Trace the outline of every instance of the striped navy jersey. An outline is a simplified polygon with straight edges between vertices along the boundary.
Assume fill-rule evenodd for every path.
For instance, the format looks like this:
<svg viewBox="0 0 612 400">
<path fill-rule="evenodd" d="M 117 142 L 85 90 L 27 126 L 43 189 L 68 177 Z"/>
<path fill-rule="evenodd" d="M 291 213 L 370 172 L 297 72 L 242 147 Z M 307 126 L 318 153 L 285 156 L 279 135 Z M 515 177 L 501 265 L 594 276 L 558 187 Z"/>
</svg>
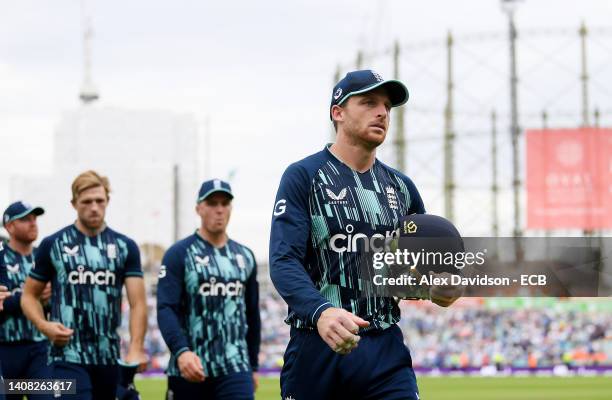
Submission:
<svg viewBox="0 0 612 400">
<path fill-rule="evenodd" d="M 381 247 L 383 240 L 396 234 L 400 217 L 415 213 L 425 213 L 423 202 L 414 184 L 408 177 L 377 160 L 369 170 L 363 173 L 355 171 L 341 161 L 327 148 L 289 166 L 281 179 L 273 212 L 270 242 L 270 272 L 273 283 L 290 308 L 286 322 L 297 328 L 314 328 L 322 311 L 330 307 L 340 307 L 370 322 L 370 329 L 386 329 L 400 319 L 399 309 L 393 298 L 376 296 L 370 280 L 362 279 L 359 266 L 366 251 Z"/>
<path fill-rule="evenodd" d="M 257 369 L 260 338 L 260 319 L 258 301 L 257 267 L 252 250 L 232 240 L 228 240 L 225 246 L 217 249 L 196 232 L 170 247 L 164 256 L 160 270 L 157 292 L 157 314 L 159 328 L 172 354 L 167 371 L 168 376 L 181 376 L 176 363 L 178 356 L 188 350 L 195 352 L 201 359 L 205 375 L 214 377 Z"/>
<path fill-rule="evenodd" d="M 0 343 L 23 341 L 41 341 L 46 339 L 23 314 L 21 309 L 20 302 L 23 285 L 34 263 L 34 254 L 22 255 L 13 250 L 8 244 L 0 245 L 0 267 L 4 272 L 1 274 L 4 276 L 1 283 L 6 286 L 12 295 L 3 301 L 3 309 L 0 313 Z"/>
<path fill-rule="evenodd" d="M 51 346 L 50 360 L 82 364 L 111 365 L 116 364 L 120 356 L 120 339 L 117 331 L 121 318 L 122 288 L 126 277 L 142 277 L 139 249 L 133 240 L 107 227 L 97 235 L 92 237 L 83 234 L 73 224 L 42 240 L 35 259 L 35 266 L 30 273 L 31 278 L 44 282 L 52 281 L 51 320 L 59 322 L 75 331 L 69 342 L 64 348 Z"/>
</svg>

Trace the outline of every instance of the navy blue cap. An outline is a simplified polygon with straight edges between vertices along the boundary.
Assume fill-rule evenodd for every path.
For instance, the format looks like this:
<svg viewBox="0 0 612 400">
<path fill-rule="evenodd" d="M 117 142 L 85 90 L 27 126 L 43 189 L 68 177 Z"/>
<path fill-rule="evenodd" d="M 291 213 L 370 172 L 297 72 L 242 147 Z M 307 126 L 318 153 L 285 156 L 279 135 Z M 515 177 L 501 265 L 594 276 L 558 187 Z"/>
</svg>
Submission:
<svg viewBox="0 0 612 400">
<path fill-rule="evenodd" d="M 448 220 L 439 216 L 428 214 L 413 214 L 400 218 L 400 236 L 398 246 L 399 249 L 414 252 L 434 252 L 442 254 L 451 253 L 455 254 L 464 252 L 465 248 L 463 240 L 457 228 Z M 452 265 L 448 265 L 443 262 L 436 264 L 419 265 L 417 268 L 420 273 L 434 272 L 438 273 L 442 272 L 457 273 L 457 269 Z"/>
<path fill-rule="evenodd" d="M 217 179 L 214 179 L 203 182 L 199 191 L 197 203 L 200 203 L 212 194 L 218 192 L 223 192 L 229 195 L 232 200 L 234 197 L 230 184 L 224 181 Z"/>
<path fill-rule="evenodd" d="M 17 201 L 8 206 L 3 215 L 3 226 L 10 222 L 24 217 L 32 213 L 39 216 L 45 213 L 44 209 L 40 207 L 33 207 L 27 203 L 21 201 Z"/>
<path fill-rule="evenodd" d="M 406 103 L 409 97 L 409 93 L 404 84 L 397 80 L 384 80 L 381 75 L 374 71 L 370 70 L 359 70 L 347 73 L 346 76 L 335 85 L 332 94 L 330 109 L 330 120 L 331 118 L 331 108 L 335 105 L 341 105 L 351 96 L 365 93 L 380 87 L 384 87 L 387 89 L 391 102 L 392 107 L 400 106 Z"/>
</svg>

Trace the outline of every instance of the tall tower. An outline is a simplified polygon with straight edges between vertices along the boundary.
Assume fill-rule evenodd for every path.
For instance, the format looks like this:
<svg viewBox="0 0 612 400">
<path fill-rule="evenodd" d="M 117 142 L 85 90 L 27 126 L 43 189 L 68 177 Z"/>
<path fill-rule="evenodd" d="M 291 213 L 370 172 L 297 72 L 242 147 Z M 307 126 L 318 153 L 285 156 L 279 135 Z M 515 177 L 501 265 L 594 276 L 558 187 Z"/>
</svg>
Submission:
<svg viewBox="0 0 612 400">
<path fill-rule="evenodd" d="M 85 6 L 85 0 L 81 0 L 81 5 L 83 29 L 83 37 L 84 77 L 80 92 L 79 97 L 83 104 L 89 104 L 97 100 L 99 97 L 98 91 L 93 83 L 91 75 L 91 43 L 93 35 L 93 30 L 91 26 L 91 17 L 86 13 Z"/>
</svg>

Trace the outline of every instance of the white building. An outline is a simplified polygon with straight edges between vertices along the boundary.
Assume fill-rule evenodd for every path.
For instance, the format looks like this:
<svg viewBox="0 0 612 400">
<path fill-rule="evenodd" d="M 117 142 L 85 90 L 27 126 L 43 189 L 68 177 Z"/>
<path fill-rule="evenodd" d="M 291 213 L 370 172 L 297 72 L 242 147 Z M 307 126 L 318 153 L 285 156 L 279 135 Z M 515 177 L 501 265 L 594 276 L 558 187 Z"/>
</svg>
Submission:
<svg viewBox="0 0 612 400">
<path fill-rule="evenodd" d="M 107 216 L 109 226 L 132 237 L 139 243 L 155 243 L 165 247 L 173 242 L 175 231 L 175 198 L 177 196 L 178 234 L 180 238 L 190 233 L 196 225 L 194 205 L 202 174 L 199 170 L 198 155 L 200 144 L 198 139 L 197 124 L 193 116 L 162 111 L 137 111 L 106 107 L 90 104 L 65 114 L 55 131 L 53 168 L 47 174 L 34 177 L 28 176 L 14 176 L 11 180 L 11 192 L 15 199 L 21 199 L 44 207 L 47 212 L 39 221 L 41 235 L 45 236 L 75 220 L 75 213 L 70 203 L 72 181 L 81 172 L 90 169 L 109 177 L 112 191 Z M 174 166 L 177 166 L 178 189 L 175 197 Z"/>
</svg>

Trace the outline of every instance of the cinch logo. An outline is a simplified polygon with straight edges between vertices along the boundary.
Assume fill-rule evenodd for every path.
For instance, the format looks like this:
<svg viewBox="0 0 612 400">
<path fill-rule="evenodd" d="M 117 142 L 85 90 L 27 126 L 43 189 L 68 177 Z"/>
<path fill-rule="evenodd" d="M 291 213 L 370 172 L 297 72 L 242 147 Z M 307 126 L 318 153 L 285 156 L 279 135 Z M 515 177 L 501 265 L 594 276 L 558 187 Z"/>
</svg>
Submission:
<svg viewBox="0 0 612 400">
<path fill-rule="evenodd" d="M 115 285 L 115 274 L 109 270 L 97 271 L 98 272 L 90 271 L 86 271 L 84 266 L 80 265 L 77 267 L 77 271 L 71 271 L 68 275 L 68 282 L 71 284 L 80 284 L 103 285 Z"/>
<path fill-rule="evenodd" d="M 243 292 L 243 285 L 241 281 L 237 280 L 233 282 L 224 283 L 222 282 L 216 282 L 216 278 L 212 277 L 208 282 L 202 284 L 199 289 L 199 294 L 203 296 L 241 296 Z"/>
<path fill-rule="evenodd" d="M 395 237 L 399 235 L 399 229 L 392 231 L 386 231 L 385 235 L 378 233 L 375 234 L 370 237 L 362 233 L 357 233 L 353 235 L 354 227 L 350 224 L 346 226 L 345 230 L 348 235 L 340 233 L 332 236 L 329 240 L 329 247 L 334 251 L 338 253 L 348 252 L 371 251 L 384 251 L 388 242 Z M 362 244 L 360 246 L 360 240 Z"/>
</svg>

